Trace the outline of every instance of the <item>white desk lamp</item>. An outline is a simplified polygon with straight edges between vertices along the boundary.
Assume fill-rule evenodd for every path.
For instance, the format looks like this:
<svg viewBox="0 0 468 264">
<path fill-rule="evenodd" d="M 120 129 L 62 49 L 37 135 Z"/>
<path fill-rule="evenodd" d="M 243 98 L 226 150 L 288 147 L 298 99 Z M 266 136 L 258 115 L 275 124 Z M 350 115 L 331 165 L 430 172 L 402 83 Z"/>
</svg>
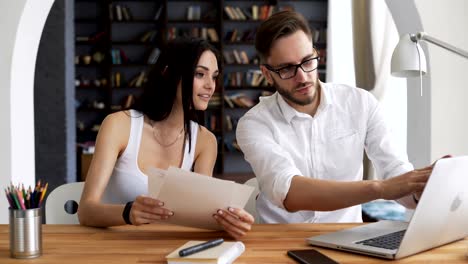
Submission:
<svg viewBox="0 0 468 264">
<path fill-rule="evenodd" d="M 419 76 L 421 78 L 427 71 L 426 58 L 424 52 L 419 44 L 419 41 L 423 40 L 453 52 L 468 59 L 468 52 L 453 46 L 443 41 L 437 39 L 428 35 L 424 32 L 419 32 L 415 34 L 403 34 L 392 55 L 391 64 L 391 74 L 396 77 L 415 77 Z M 422 80 L 421 83 L 421 96 L 422 94 Z"/>
</svg>

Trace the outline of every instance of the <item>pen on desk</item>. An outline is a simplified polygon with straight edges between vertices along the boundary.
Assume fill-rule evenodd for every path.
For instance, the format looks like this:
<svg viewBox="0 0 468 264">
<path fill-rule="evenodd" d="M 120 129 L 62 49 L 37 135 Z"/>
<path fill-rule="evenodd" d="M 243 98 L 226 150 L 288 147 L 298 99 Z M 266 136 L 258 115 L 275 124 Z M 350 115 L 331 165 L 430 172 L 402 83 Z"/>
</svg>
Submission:
<svg viewBox="0 0 468 264">
<path fill-rule="evenodd" d="M 194 246 L 183 249 L 179 251 L 179 256 L 183 257 L 186 256 L 205 250 L 219 245 L 223 243 L 225 241 L 221 238 L 219 239 L 211 240 Z"/>
</svg>

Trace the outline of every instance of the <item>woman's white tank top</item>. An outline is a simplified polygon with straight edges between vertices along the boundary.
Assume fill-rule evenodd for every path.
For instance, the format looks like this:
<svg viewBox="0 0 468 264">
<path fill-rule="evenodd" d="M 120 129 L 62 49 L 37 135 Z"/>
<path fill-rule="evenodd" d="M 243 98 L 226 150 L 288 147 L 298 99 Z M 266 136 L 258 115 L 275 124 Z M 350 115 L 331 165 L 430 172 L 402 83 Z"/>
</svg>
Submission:
<svg viewBox="0 0 468 264">
<path fill-rule="evenodd" d="M 127 146 L 123 153 L 118 159 L 108 183 L 104 197 L 105 202 L 122 204 L 134 200 L 138 195 L 147 194 L 148 192 L 148 177 L 139 169 L 137 161 L 143 128 L 144 122 L 144 115 L 136 110 L 130 110 L 131 122 L 130 134 Z M 189 141 L 187 137 L 184 148 L 183 162 L 181 168 L 185 170 L 192 170 L 196 143 L 199 126 L 196 122 L 190 121 L 191 137 L 191 147 L 189 153 Z"/>
</svg>

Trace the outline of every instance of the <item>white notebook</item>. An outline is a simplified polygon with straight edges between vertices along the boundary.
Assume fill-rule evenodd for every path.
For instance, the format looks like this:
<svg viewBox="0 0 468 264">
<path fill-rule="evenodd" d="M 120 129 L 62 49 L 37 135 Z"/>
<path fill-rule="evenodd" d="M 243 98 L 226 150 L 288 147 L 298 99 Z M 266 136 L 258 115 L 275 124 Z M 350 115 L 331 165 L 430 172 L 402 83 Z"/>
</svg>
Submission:
<svg viewBox="0 0 468 264">
<path fill-rule="evenodd" d="M 199 244 L 206 242 L 207 241 L 189 241 L 166 256 L 168 264 L 182 264 L 193 263 L 202 264 L 206 263 L 227 264 L 233 263 L 233 261 L 239 257 L 245 250 L 245 245 L 241 242 L 224 242 L 220 245 L 202 251 L 188 256 L 182 257 L 179 256 L 179 251 L 186 248 Z"/>
</svg>

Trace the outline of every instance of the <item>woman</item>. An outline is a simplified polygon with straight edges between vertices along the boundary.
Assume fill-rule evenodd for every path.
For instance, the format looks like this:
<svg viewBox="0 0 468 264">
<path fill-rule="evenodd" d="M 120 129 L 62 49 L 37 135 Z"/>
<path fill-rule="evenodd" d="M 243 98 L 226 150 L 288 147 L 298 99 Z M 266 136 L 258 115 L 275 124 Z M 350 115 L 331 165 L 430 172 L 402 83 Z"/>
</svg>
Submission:
<svg viewBox="0 0 468 264">
<path fill-rule="evenodd" d="M 150 167 L 164 169 L 173 166 L 211 176 L 217 155 L 217 144 L 215 136 L 204 127 L 195 123 L 195 110 L 205 110 L 211 97 L 214 93 L 220 72 L 220 62 L 218 53 L 206 40 L 186 40 L 171 43 L 161 54 L 149 77 L 148 82 L 142 95 L 132 109 L 111 114 L 104 119 L 97 137 L 94 156 L 89 169 L 78 212 L 80 224 L 90 226 L 110 226 L 127 224 L 140 225 L 170 218 L 175 213 L 164 207 L 164 202 L 144 195 L 147 191 L 147 176 L 143 173 Z M 245 235 L 254 221 L 253 217 L 243 209 L 229 208 L 229 210 L 220 209 L 212 216 L 233 238 L 238 239 Z M 104 203 L 101 198 L 106 201 L 111 201 L 111 203 Z"/>
</svg>

